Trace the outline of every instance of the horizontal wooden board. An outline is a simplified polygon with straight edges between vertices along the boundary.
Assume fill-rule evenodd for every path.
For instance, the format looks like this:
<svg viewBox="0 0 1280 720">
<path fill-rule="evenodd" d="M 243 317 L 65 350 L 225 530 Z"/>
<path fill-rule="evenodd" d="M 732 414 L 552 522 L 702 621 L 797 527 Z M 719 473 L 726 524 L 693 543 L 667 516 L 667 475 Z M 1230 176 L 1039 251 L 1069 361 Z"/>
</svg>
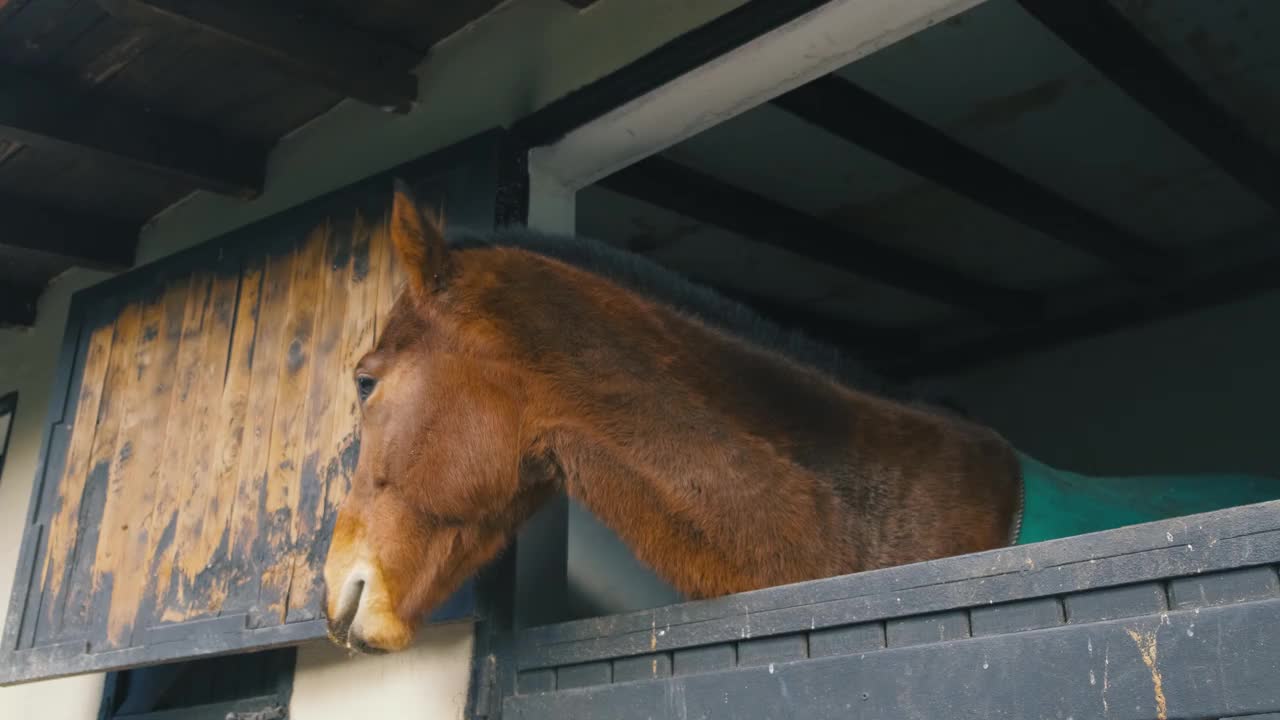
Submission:
<svg viewBox="0 0 1280 720">
<path fill-rule="evenodd" d="M 1280 502 L 1272 502 L 1041 543 L 810 582 L 630 614 L 517 631 L 515 655 L 498 658 L 517 667 L 515 682 L 503 690 L 501 718 L 584 718 L 997 718 L 1102 717 L 1131 719 L 1266 717 L 1280 710 L 1280 649 L 1275 629 L 1280 618 Z"/>
<path fill-rule="evenodd" d="M 1238 568 L 1280 564 L 1280 500 L 1059 540 L 825 579 L 631 613 L 532 628 L 521 632 L 517 639 L 519 669 L 525 670 L 828 628 L 932 615 L 975 604 L 1009 603 L 1002 615 L 1021 614 L 1022 601 L 1066 595 L 1070 607 L 1080 593 Z M 967 625 L 955 633 L 969 634 Z"/>
</svg>

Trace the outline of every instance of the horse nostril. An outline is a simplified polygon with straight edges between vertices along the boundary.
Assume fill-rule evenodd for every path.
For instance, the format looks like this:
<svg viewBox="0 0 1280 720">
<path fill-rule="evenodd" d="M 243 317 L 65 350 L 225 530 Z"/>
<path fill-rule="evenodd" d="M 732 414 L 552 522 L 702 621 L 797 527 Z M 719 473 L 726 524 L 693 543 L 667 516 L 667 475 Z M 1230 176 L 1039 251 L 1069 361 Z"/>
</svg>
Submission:
<svg viewBox="0 0 1280 720">
<path fill-rule="evenodd" d="M 364 579 L 349 579 L 342 588 L 336 606 L 336 615 L 329 619 L 329 636 L 336 642 L 340 644 L 346 644 L 349 630 L 358 612 L 365 583 Z"/>
</svg>

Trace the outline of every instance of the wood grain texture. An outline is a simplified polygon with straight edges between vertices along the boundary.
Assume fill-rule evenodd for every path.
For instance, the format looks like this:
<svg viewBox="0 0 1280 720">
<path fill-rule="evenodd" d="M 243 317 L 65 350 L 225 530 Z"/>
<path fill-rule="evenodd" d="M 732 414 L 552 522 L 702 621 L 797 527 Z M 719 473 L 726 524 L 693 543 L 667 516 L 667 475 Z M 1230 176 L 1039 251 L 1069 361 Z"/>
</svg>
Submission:
<svg viewBox="0 0 1280 720">
<path fill-rule="evenodd" d="M 89 490 L 90 462 L 98 421 L 99 407 L 106 389 L 104 385 L 115 335 L 115 324 L 106 324 L 93 330 L 90 336 L 77 407 L 77 420 L 73 425 L 65 469 L 59 487 L 59 509 L 50 525 L 45 563 L 40 582 L 48 596 L 62 599 L 63 603 L 47 604 L 42 624 L 57 635 L 63 623 L 62 612 L 65 608 L 65 595 L 62 591 L 74 566 L 64 559 L 74 557 L 82 538 L 80 531 L 83 515 L 92 505 Z M 55 558 L 63 562 L 55 568 L 51 561 Z"/>
<path fill-rule="evenodd" d="M 284 235 L 245 256 L 172 276 L 140 295 L 123 300 L 117 313 L 85 333 L 80 385 L 66 431 L 65 460 L 49 512 L 47 549 L 34 578 L 42 594 L 35 645 L 84 640 L 96 651 L 117 651 L 205 627 L 215 619 L 256 629 L 322 619 L 322 564 L 336 510 L 349 486 L 358 447 L 358 409 L 349 369 L 373 346 L 378 325 L 389 310 L 399 274 L 381 218 L 354 214 L 317 223 L 294 240 Z"/>
<path fill-rule="evenodd" d="M 282 622 L 288 605 L 287 594 L 293 568 L 293 545 L 291 535 L 294 514 L 301 490 L 301 456 L 306 418 L 309 372 L 315 340 L 316 311 L 323 291 L 323 258 L 328 232 L 323 226 L 312 232 L 293 258 L 293 276 L 280 352 L 276 394 L 277 400 L 271 437 L 266 502 L 260 522 L 260 533 L 265 533 L 265 542 L 271 553 L 262 572 L 256 609 L 258 613 L 250 622 L 255 626 Z"/>
<path fill-rule="evenodd" d="M 351 383 L 346 382 L 341 344 L 347 307 L 350 269 L 351 226 L 326 228 L 322 271 L 323 297 L 317 308 L 306 403 L 298 494 L 294 509 L 290 538 L 293 565 L 286 595 L 285 622 L 316 618 L 321 596 L 320 569 L 324 553 L 323 544 L 312 542 L 320 528 L 324 513 L 326 486 L 323 461 L 327 458 L 334 464 L 336 459 L 331 451 L 331 428 L 335 413 L 337 390 Z"/>
</svg>

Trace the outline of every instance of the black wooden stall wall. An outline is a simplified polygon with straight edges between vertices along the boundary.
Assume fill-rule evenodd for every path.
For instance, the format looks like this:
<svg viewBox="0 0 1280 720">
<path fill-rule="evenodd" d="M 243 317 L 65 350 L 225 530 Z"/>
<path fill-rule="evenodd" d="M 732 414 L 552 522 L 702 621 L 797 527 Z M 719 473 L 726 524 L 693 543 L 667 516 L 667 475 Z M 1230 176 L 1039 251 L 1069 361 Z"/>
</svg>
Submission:
<svg viewBox="0 0 1280 720">
<path fill-rule="evenodd" d="M 320 571 L 338 503 L 346 491 L 359 447 L 350 367 L 373 342 L 402 280 L 385 227 L 393 177 L 408 181 L 422 200 L 445 208 L 450 224 L 482 228 L 525 221 L 528 187 L 523 155 L 503 131 L 491 131 L 192 249 L 89 288 L 73 297 L 5 630 L 0 642 L 0 682 L 5 684 L 296 643 L 325 636 Z M 437 614 L 436 620 L 472 614 L 476 605 L 470 583 Z"/>
<path fill-rule="evenodd" d="M 493 661 L 513 668 L 516 687 L 477 707 L 476 716 L 506 720 L 661 719 L 859 718 L 866 720 L 1097 718 L 1132 720 L 1277 718 L 1280 702 L 1280 501 L 1066 539 L 787 586 L 722 598 L 520 631 Z"/>
</svg>

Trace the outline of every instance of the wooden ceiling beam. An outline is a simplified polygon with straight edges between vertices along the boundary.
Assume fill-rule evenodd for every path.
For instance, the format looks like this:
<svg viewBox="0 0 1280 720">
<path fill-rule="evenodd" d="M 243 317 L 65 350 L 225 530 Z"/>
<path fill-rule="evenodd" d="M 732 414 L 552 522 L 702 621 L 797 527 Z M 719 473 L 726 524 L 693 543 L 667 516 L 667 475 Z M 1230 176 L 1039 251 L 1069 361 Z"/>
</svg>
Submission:
<svg viewBox="0 0 1280 720">
<path fill-rule="evenodd" d="M 422 59 L 419 53 L 312 14 L 284 7 L 280 3 L 261 0 L 96 0 L 110 14 L 132 22 L 156 25 L 202 33 L 246 54 L 258 57 L 291 75 L 329 89 L 341 95 L 393 112 L 407 113 L 417 99 L 418 81 L 410 70 Z"/>
<path fill-rule="evenodd" d="M 829 74 L 774 99 L 774 104 L 805 121 L 1011 219 L 1114 266 L 1130 277 L 1148 279 L 1163 277 L 1173 268 L 1170 256 L 1120 226 L 1060 196 L 1024 176 L 971 149 L 844 78 Z"/>
<path fill-rule="evenodd" d="M 34 149 L 93 156 L 107 163 L 123 163 L 193 187 L 239 197 L 252 197 L 261 192 L 265 171 L 267 148 L 230 138 L 213 129 L 143 111 L 47 78 L 30 75 L 11 68 L 0 67 L 0 134 Z"/>
<path fill-rule="evenodd" d="M 54 208 L 10 196 L 0 196 L 0 247 L 60 257 L 77 266 L 116 272 L 128 269 L 133 265 L 140 224 Z"/>
<path fill-rule="evenodd" d="M 38 302 L 41 292 L 41 288 L 29 287 L 18 287 L 6 285 L 0 285 L 0 329 L 7 328 L 27 328 L 33 326 L 35 322 Z"/>
<path fill-rule="evenodd" d="M 1245 187 L 1273 206 L 1280 209 L 1280 157 L 1202 90 L 1108 0 L 1019 0 L 1020 5 L 1087 61 L 1170 128 Z"/>
<path fill-rule="evenodd" d="M 1042 305 L 1039 295 L 985 283 L 951 269 L 911 255 L 854 234 L 819 219 L 657 156 L 640 161 L 600 181 L 599 186 L 745 237 L 952 306 L 970 310 L 996 322 L 1020 322 L 1037 315 Z"/>
</svg>

